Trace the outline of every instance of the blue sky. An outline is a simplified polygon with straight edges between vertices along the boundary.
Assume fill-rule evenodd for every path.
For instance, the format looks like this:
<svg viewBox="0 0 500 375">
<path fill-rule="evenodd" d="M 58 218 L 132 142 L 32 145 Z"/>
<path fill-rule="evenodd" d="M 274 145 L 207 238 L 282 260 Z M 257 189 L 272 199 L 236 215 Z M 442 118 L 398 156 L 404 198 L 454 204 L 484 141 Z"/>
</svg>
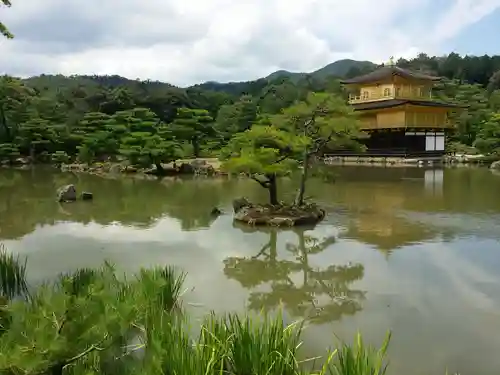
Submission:
<svg viewBox="0 0 500 375">
<path fill-rule="evenodd" d="M 156 79 L 183 86 L 206 81 L 236 81 L 256 79 L 279 69 L 294 71 L 311 72 L 339 59 L 347 58 L 385 62 L 390 56 L 410 58 L 421 52 L 440 55 L 451 52 L 482 54 L 494 54 L 499 43 L 494 38 L 500 31 L 500 0 L 238 0 L 107 0 L 99 2 L 99 7 L 89 0 L 71 0 L 71 10 L 66 0 L 18 0 L 9 9 L 1 7 L 0 17 L 17 37 L 13 40 L 0 40 L 0 72 L 20 76 L 47 74 L 117 74 L 131 78 Z"/>
<path fill-rule="evenodd" d="M 496 55 L 500 55 L 500 9 L 497 10 L 476 23 L 464 29 L 455 37 L 451 40 L 447 42 L 443 48 L 446 51 L 458 51 L 463 54 L 484 55 L 482 54 Z"/>
</svg>

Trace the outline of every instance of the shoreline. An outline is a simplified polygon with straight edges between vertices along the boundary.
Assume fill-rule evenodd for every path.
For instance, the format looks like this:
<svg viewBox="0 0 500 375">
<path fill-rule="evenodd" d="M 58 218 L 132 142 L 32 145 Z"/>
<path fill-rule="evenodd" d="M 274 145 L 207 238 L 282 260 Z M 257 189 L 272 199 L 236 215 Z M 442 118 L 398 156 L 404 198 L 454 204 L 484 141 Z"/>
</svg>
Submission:
<svg viewBox="0 0 500 375">
<path fill-rule="evenodd" d="M 161 165 L 164 169 L 163 173 L 157 174 L 155 168 L 143 168 L 131 166 L 124 161 L 106 161 L 89 164 L 83 163 L 64 163 L 59 165 L 50 163 L 30 163 L 26 158 L 20 158 L 13 164 L 1 164 L 0 168 L 9 169 L 27 170 L 33 167 L 49 167 L 64 172 L 90 174 L 102 177 L 110 178 L 129 177 L 145 179 L 153 179 L 173 177 L 187 177 L 191 176 L 215 178 L 222 177 L 228 177 L 229 173 L 221 171 L 221 161 L 215 158 L 180 159 L 175 162 Z M 328 166 L 364 166 L 377 168 L 420 168 L 424 167 L 455 168 L 487 168 L 492 166 L 498 159 L 481 155 L 456 155 L 452 156 L 446 156 L 440 159 L 407 159 L 401 158 L 360 156 L 326 157 L 321 161 Z"/>
<path fill-rule="evenodd" d="M 419 158 L 389 157 L 361 156 L 339 156 L 325 157 L 323 160 L 326 165 L 339 166 L 357 166 L 361 165 L 365 166 L 382 167 L 425 167 L 444 167 L 448 168 L 461 167 L 489 167 L 500 158 L 482 155 L 477 155 L 457 154 L 455 155 L 448 155 L 438 158 L 427 158 L 423 157 Z"/>
</svg>

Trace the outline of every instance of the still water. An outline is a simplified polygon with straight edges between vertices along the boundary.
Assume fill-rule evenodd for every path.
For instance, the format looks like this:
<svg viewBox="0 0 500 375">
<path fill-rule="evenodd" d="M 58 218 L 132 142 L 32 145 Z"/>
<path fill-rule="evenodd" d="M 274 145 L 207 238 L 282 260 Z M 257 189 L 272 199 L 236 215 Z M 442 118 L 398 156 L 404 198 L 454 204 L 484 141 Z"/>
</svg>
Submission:
<svg viewBox="0 0 500 375">
<path fill-rule="evenodd" d="M 266 193 L 252 180 L 181 180 L 145 181 L 130 179 L 113 180 L 86 175 L 61 174 L 41 169 L 29 171 L 0 170 L 0 240 L 11 251 L 27 256 L 30 282 L 35 283 L 54 277 L 57 273 L 85 266 L 97 266 L 107 259 L 125 271 L 133 271 L 143 266 L 173 264 L 188 272 L 186 300 L 195 316 L 213 309 L 217 312 L 274 309 L 282 304 L 289 318 L 309 316 L 312 320 L 303 337 L 309 354 L 320 354 L 339 338 L 351 339 L 358 329 L 373 343 L 379 343 L 388 329 L 394 331 L 390 350 L 390 374 L 444 374 L 445 370 L 467 374 L 497 374 L 500 369 L 500 188 L 500 177 L 485 169 L 458 169 L 436 170 L 393 168 L 348 167 L 336 169 L 337 182 L 310 181 L 308 194 L 328 208 L 328 218 L 313 230 L 254 230 L 232 226 L 231 202 L 235 197 L 246 196 L 253 200 L 265 199 Z M 55 190 L 66 183 L 74 183 L 78 189 L 94 192 L 94 201 L 61 205 L 55 202 Z M 292 181 L 284 180 L 281 187 L 285 197 L 293 195 Z M 225 212 L 217 218 L 211 217 L 210 212 L 215 205 Z"/>
</svg>

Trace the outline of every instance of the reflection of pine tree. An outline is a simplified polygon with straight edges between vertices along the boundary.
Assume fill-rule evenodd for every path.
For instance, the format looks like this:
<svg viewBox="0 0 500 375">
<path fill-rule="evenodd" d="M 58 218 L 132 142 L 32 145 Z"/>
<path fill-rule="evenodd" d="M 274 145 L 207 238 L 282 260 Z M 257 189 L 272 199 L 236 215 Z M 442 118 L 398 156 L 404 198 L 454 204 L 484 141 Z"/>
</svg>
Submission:
<svg viewBox="0 0 500 375">
<path fill-rule="evenodd" d="M 277 240 L 278 232 L 273 229 L 269 229 L 269 240 L 256 255 L 251 258 L 230 257 L 225 260 L 224 274 L 229 278 L 237 280 L 245 288 L 252 289 L 267 282 L 271 290 L 266 292 L 251 290 L 249 300 L 249 308 L 256 310 L 270 310 L 277 307 L 281 304 L 294 316 L 301 317 L 309 316 L 313 322 L 322 323 L 339 319 L 344 315 L 352 315 L 361 310 L 361 302 L 365 296 L 364 291 L 350 289 L 350 285 L 364 276 L 364 267 L 360 264 L 350 265 L 332 265 L 322 269 L 309 267 L 309 256 L 320 253 L 334 243 L 335 239 L 331 237 L 321 240 L 306 234 L 304 230 L 295 231 L 298 237 L 297 245 L 289 243 L 285 246 L 287 251 L 295 256 L 295 260 L 278 260 Z M 303 277 L 300 287 L 292 280 L 291 274 L 302 273 Z"/>
</svg>

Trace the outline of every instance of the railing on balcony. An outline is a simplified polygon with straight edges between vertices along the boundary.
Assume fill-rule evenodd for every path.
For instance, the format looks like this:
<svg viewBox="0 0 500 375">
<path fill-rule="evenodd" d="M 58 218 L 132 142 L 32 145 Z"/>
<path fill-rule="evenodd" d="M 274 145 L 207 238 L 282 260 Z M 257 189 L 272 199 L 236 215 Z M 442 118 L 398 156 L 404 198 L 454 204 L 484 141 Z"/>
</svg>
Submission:
<svg viewBox="0 0 500 375">
<path fill-rule="evenodd" d="M 349 95 L 349 103 L 353 104 L 376 101 L 380 100 L 397 99 L 405 99 L 428 100 L 432 100 L 433 98 L 431 90 L 425 90 L 419 87 L 411 87 L 409 88 L 398 88 L 392 89 L 386 88 L 379 91 L 375 91 L 371 90 L 364 91 L 359 95 Z"/>
<path fill-rule="evenodd" d="M 369 149 L 364 152 L 359 152 L 347 150 L 339 150 L 334 152 L 330 152 L 323 155 L 323 159 L 327 162 L 334 158 L 339 157 L 368 157 L 366 158 L 375 157 L 438 157 L 443 155 L 446 151 L 423 151 L 413 150 L 406 148 L 387 148 L 383 149 Z"/>
</svg>

